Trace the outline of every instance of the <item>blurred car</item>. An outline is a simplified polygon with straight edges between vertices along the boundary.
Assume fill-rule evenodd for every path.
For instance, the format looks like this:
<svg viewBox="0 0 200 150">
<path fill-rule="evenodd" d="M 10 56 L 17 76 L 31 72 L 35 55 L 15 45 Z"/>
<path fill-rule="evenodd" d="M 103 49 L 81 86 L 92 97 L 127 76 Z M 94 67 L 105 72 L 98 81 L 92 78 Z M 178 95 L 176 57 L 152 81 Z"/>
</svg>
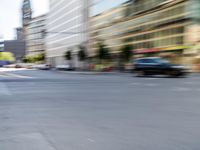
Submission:
<svg viewBox="0 0 200 150">
<path fill-rule="evenodd" d="M 16 63 L 15 68 L 23 68 L 22 64 L 17 64 Z"/>
<path fill-rule="evenodd" d="M 12 64 L 11 63 L 11 62 L 4 60 L 0 60 L 0 67 L 4 67 L 4 66 Z"/>
<path fill-rule="evenodd" d="M 56 68 L 56 70 L 67 71 L 73 71 L 75 69 L 69 65 L 57 65 Z"/>
<path fill-rule="evenodd" d="M 134 62 L 134 72 L 138 75 L 136 76 L 153 75 L 167 75 L 175 77 L 182 76 L 186 75 L 188 72 L 186 67 L 182 65 L 174 64 L 171 63 L 167 60 L 163 59 L 159 57 L 146 57 L 148 58 L 144 58 L 136 59 Z"/>
<path fill-rule="evenodd" d="M 21 63 L 17 64 L 17 67 L 22 68 L 30 69 L 34 69 L 34 64 L 32 63 Z"/>
<path fill-rule="evenodd" d="M 23 67 L 19 64 L 11 64 L 9 65 L 5 65 L 2 67 L 7 68 L 21 68 Z"/>
<path fill-rule="evenodd" d="M 7 65 L 2 66 L 5 68 L 16 68 L 16 64 L 11 64 Z"/>
<path fill-rule="evenodd" d="M 50 70 L 51 68 L 51 66 L 46 64 L 39 64 L 33 67 L 40 70 Z"/>
</svg>

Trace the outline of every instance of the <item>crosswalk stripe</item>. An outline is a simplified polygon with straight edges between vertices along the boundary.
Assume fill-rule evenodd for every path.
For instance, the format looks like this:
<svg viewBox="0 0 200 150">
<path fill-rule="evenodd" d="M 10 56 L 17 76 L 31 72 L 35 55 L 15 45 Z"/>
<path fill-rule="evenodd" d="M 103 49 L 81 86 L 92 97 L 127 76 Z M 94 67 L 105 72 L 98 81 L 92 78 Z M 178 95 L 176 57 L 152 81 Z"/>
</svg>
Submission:
<svg viewBox="0 0 200 150">
<path fill-rule="evenodd" d="M 8 77 L 4 74 L 0 74 L 0 77 Z"/>
<path fill-rule="evenodd" d="M 27 76 L 23 75 L 21 75 L 10 73 L 5 73 L 5 74 L 1 74 L 0 77 L 2 75 L 2 77 L 11 77 L 20 78 L 33 79 L 34 77 Z"/>
</svg>

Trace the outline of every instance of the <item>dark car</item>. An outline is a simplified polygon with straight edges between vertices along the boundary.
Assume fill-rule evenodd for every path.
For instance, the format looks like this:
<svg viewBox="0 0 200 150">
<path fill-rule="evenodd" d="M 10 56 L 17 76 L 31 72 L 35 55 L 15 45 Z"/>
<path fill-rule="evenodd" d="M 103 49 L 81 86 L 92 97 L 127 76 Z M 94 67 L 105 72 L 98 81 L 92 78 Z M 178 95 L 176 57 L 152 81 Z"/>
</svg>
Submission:
<svg viewBox="0 0 200 150">
<path fill-rule="evenodd" d="M 176 77 L 181 76 L 182 76 L 186 75 L 187 71 L 186 67 L 184 66 L 170 63 L 169 61 L 158 57 L 154 57 L 150 58 L 144 58 L 136 59 L 134 62 L 134 71 L 138 76 L 151 75 L 167 75 Z"/>
</svg>

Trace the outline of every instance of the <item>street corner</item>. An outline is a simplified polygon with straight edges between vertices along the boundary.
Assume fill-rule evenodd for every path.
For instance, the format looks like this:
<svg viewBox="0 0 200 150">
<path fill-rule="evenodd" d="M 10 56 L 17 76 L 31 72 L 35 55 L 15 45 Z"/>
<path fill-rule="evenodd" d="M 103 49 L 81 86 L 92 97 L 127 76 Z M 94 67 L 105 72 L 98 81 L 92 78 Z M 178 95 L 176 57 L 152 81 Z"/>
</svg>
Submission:
<svg viewBox="0 0 200 150">
<path fill-rule="evenodd" d="M 0 78 L 34 78 L 34 77 L 21 74 L 20 72 L 23 71 L 28 71 L 28 69 L 22 68 L 18 69 L 14 68 L 0 68 Z"/>
</svg>

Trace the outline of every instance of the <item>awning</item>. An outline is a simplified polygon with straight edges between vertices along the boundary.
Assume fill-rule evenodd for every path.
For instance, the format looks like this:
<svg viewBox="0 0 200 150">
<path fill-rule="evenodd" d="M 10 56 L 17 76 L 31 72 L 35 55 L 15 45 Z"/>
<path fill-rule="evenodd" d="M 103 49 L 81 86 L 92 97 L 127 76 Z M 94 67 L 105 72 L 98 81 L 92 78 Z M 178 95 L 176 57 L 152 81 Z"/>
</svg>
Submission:
<svg viewBox="0 0 200 150">
<path fill-rule="evenodd" d="M 158 52 L 161 50 L 156 48 L 155 48 L 153 49 L 143 49 L 135 50 L 134 53 L 139 54 L 151 53 Z"/>
<path fill-rule="evenodd" d="M 163 51 L 167 51 L 180 50 L 184 50 L 192 47 L 190 46 L 186 46 L 182 45 L 184 46 L 173 46 L 161 48 L 159 48 Z"/>
<path fill-rule="evenodd" d="M 184 46 L 172 46 L 159 48 L 145 49 L 139 49 L 134 51 L 134 53 L 139 54 L 152 53 L 161 52 L 168 51 L 172 51 L 183 50 L 191 48 L 191 46 L 187 46 L 183 45 Z"/>
<path fill-rule="evenodd" d="M 184 54 L 188 54 L 186 55 L 192 54 L 196 54 L 194 55 L 199 54 L 200 54 L 200 44 L 194 46 L 192 46 L 184 51 Z"/>
</svg>

